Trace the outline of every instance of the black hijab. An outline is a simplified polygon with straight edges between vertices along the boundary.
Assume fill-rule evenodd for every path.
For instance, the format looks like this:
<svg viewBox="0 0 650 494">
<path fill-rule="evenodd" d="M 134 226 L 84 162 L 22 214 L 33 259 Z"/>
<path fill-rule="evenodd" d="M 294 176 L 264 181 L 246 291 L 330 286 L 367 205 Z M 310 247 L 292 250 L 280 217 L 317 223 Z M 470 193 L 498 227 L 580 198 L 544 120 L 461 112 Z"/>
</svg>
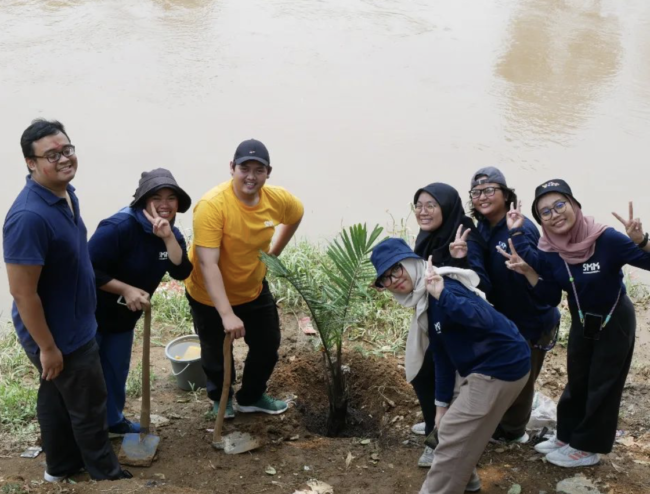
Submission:
<svg viewBox="0 0 650 494">
<path fill-rule="evenodd" d="M 417 203 L 419 197 L 422 192 L 426 192 L 432 196 L 440 206 L 443 218 L 443 222 L 439 228 L 432 232 L 421 230 L 417 237 L 414 251 L 422 258 L 426 260 L 431 254 L 433 263 L 438 266 L 450 265 L 454 260 L 449 253 L 449 244 L 454 241 L 459 225 L 464 225 L 463 231 L 470 227 L 471 231 L 467 241 L 473 241 L 485 248 L 485 242 L 480 235 L 471 219 L 465 214 L 461 199 L 456 189 L 444 183 L 432 183 L 418 190 L 414 197 L 414 204 Z"/>
</svg>

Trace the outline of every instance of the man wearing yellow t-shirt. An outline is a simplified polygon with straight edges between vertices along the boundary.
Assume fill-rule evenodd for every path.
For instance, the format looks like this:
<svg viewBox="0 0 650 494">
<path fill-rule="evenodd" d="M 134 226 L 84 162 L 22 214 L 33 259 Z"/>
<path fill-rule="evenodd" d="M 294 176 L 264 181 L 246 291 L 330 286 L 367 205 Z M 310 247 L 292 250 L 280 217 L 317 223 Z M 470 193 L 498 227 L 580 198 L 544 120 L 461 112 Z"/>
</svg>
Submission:
<svg viewBox="0 0 650 494">
<path fill-rule="evenodd" d="M 193 241 L 189 256 L 195 268 L 186 282 L 187 297 L 189 301 L 195 329 L 201 341 L 201 361 L 208 380 L 208 397 L 214 401 L 213 411 L 217 414 L 223 383 L 223 344 L 226 333 L 231 333 L 234 338 L 244 337 L 249 350 L 245 363 L 241 387 L 235 397 L 237 402 L 233 405 L 231 386 L 225 418 L 234 418 L 235 411 L 279 414 L 287 410 L 287 403 L 270 397 L 265 393 L 268 381 L 277 362 L 280 343 L 279 319 L 274 299 L 265 280 L 266 268 L 259 258 L 260 250 L 278 256 L 296 232 L 303 215 L 303 204 L 285 189 L 265 184 L 272 170 L 268 150 L 260 141 L 249 139 L 239 145 L 230 164 L 231 180 L 219 185 L 206 193 L 194 208 Z M 234 358 L 231 383 L 235 381 Z M 278 230 L 273 247 L 270 241 Z"/>
</svg>

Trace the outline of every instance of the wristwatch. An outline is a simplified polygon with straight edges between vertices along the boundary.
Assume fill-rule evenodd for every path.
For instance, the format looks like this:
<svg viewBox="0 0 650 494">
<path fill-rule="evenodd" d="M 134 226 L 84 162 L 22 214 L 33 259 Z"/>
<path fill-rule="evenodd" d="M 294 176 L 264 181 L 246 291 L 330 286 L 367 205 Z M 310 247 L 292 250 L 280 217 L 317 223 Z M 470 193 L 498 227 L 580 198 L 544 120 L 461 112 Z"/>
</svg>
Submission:
<svg viewBox="0 0 650 494">
<path fill-rule="evenodd" d="M 644 238 L 641 243 L 637 244 L 639 248 L 643 249 L 648 243 L 649 239 L 649 234 L 647 231 L 644 236 Z"/>
</svg>

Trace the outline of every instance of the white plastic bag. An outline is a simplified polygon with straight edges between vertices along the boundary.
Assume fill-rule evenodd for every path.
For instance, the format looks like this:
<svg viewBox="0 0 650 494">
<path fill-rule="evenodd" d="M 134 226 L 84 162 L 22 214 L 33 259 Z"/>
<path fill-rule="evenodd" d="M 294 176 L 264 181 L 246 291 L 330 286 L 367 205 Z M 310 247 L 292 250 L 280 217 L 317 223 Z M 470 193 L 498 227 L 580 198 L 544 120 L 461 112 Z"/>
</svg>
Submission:
<svg viewBox="0 0 650 494">
<path fill-rule="evenodd" d="M 556 403 L 550 398 L 540 392 L 536 392 L 533 400 L 531 417 L 527 425 L 527 429 L 539 429 L 546 427 L 549 429 L 555 430 L 557 425 L 557 416 Z"/>
</svg>

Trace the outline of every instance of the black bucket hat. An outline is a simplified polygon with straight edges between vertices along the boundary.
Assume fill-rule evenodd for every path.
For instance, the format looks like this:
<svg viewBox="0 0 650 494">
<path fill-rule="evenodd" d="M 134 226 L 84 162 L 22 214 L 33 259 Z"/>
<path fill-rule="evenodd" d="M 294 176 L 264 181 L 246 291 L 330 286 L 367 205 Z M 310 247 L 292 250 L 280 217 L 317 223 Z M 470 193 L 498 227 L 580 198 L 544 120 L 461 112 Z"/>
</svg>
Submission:
<svg viewBox="0 0 650 494">
<path fill-rule="evenodd" d="M 532 206 L 532 213 L 538 224 L 542 225 L 541 219 L 536 206 L 541 197 L 549 193 L 558 193 L 571 198 L 581 209 L 581 204 L 576 200 L 569 185 L 564 180 L 558 179 L 552 179 L 538 186 L 535 190 L 535 197 Z"/>
<path fill-rule="evenodd" d="M 168 169 L 158 168 L 151 171 L 142 173 L 140 178 L 138 187 L 135 192 L 133 201 L 131 202 L 130 207 L 143 206 L 144 201 L 150 196 L 157 191 L 164 188 L 169 188 L 175 191 L 178 197 L 178 212 L 183 213 L 187 211 L 191 205 L 191 198 L 183 189 L 179 187 L 172 174 Z"/>
</svg>

